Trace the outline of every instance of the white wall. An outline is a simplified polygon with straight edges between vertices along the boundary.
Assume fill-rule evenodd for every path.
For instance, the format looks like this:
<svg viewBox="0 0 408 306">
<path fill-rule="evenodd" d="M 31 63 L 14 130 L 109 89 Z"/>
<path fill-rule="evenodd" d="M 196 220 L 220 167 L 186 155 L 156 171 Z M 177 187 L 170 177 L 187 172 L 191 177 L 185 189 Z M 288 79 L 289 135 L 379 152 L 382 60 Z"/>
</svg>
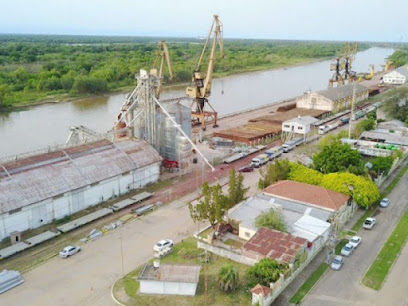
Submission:
<svg viewBox="0 0 408 306">
<path fill-rule="evenodd" d="M 256 231 L 248 228 L 242 227 L 244 226 L 239 225 L 239 238 L 246 240 L 248 240 L 253 237 L 256 233 Z"/>
<path fill-rule="evenodd" d="M 383 82 L 386 84 L 390 84 L 399 85 L 403 84 L 407 81 L 405 76 L 400 73 L 399 72 L 394 70 L 394 71 L 388 73 L 383 76 Z"/>
<path fill-rule="evenodd" d="M 285 132 L 293 132 L 298 134 L 302 134 L 304 135 L 310 132 L 310 125 L 306 125 L 296 122 L 294 122 L 286 121 L 282 123 L 282 131 Z"/>
<path fill-rule="evenodd" d="M 140 280 L 140 293 L 153 294 L 179 295 L 184 295 L 193 296 L 196 294 L 197 284 L 195 283 L 170 282 L 150 280 Z"/>
<path fill-rule="evenodd" d="M 23 231 L 36 228 L 42 225 L 52 222 L 56 219 L 60 219 L 66 216 L 108 200 L 114 196 L 122 195 L 133 189 L 137 189 L 151 183 L 155 182 L 159 179 L 160 169 L 160 162 L 152 165 L 121 175 L 70 192 L 24 207 L 19 211 L 12 214 L 6 213 L 0 215 L 0 240 L 8 237 L 11 232 L 16 231 Z"/>
</svg>

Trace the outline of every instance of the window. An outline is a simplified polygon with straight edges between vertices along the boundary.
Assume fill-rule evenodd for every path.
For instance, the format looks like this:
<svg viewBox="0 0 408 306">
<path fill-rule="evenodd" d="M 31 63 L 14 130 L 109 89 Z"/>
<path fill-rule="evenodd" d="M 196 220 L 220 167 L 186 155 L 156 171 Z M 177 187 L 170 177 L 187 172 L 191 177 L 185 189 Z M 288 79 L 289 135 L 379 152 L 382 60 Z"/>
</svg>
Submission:
<svg viewBox="0 0 408 306">
<path fill-rule="evenodd" d="M 298 125 L 298 130 L 303 130 L 303 127 L 299 126 Z"/>
<path fill-rule="evenodd" d="M 290 128 L 290 125 L 285 124 L 284 127 L 286 128 Z"/>
<path fill-rule="evenodd" d="M 250 237 L 250 233 L 249 232 L 245 232 L 245 237 L 249 237 L 248 238 Z"/>
<path fill-rule="evenodd" d="M 9 215 L 14 214 L 21 211 L 22 209 L 23 208 L 20 208 L 12 210 L 9 211 Z"/>
</svg>

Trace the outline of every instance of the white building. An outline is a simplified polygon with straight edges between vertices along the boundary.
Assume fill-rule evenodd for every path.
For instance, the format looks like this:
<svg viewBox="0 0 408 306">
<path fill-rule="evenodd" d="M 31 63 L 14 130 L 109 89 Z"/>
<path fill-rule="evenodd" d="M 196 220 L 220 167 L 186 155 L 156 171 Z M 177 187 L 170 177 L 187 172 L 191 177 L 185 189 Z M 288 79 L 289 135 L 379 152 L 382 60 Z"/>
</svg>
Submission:
<svg viewBox="0 0 408 306">
<path fill-rule="evenodd" d="M 397 85 L 401 85 L 407 82 L 408 78 L 408 65 L 406 65 L 398 68 L 388 73 L 383 76 L 383 82 L 384 84 Z"/>
<path fill-rule="evenodd" d="M 0 239 L 7 238 L 12 231 L 23 231 L 35 228 L 105 201 L 158 180 L 160 172 L 161 157 L 146 141 L 126 140 L 115 142 L 103 140 L 80 146 L 67 148 L 8 162 L 0 162 Z"/>
<path fill-rule="evenodd" d="M 313 109 L 324 110 L 334 112 L 338 112 L 347 109 L 351 108 L 354 85 L 356 89 L 356 99 L 355 103 L 367 99 L 369 94 L 368 88 L 360 84 L 349 84 L 347 85 L 341 86 L 320 91 L 316 92 L 307 92 L 297 100 L 296 107 L 298 108 Z"/>
<path fill-rule="evenodd" d="M 282 125 L 282 132 L 294 133 L 298 134 L 307 135 L 311 130 L 313 123 L 318 122 L 319 120 L 313 117 L 309 116 L 302 116 L 304 117 L 299 116 L 299 117 L 288 120 L 283 122 Z"/>
<path fill-rule="evenodd" d="M 157 268 L 150 264 L 146 264 L 141 271 L 137 280 L 140 282 L 140 293 L 151 294 L 180 295 L 194 296 L 196 293 L 201 267 L 200 265 L 176 264 L 165 264 L 161 265 Z"/>
</svg>

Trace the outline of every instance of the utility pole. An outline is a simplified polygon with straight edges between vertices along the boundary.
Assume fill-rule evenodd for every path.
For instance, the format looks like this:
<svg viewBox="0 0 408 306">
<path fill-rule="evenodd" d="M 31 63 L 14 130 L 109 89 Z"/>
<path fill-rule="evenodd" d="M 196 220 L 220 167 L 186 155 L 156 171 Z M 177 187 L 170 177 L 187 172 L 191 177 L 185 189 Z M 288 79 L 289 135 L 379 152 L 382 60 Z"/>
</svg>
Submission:
<svg viewBox="0 0 408 306">
<path fill-rule="evenodd" d="M 353 87 L 353 91 L 351 107 L 351 115 L 349 123 L 349 131 L 348 138 L 351 139 L 352 124 L 354 115 L 354 107 L 356 92 L 356 84 L 354 83 Z"/>
</svg>

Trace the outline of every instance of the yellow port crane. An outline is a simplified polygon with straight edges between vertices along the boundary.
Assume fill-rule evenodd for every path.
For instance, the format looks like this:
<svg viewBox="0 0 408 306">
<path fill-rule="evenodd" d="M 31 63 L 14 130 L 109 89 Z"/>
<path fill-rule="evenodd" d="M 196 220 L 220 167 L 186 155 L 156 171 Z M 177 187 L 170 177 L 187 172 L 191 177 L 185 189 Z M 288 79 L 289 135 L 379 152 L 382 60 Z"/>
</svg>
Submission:
<svg viewBox="0 0 408 306">
<path fill-rule="evenodd" d="M 346 43 L 345 53 L 344 60 L 344 68 L 343 81 L 348 80 L 348 83 L 352 83 L 356 81 L 357 77 L 356 76 L 356 72 L 352 70 L 352 65 L 355 59 L 357 51 L 357 47 L 358 47 L 357 43 L 354 43 L 352 47 L 351 47 L 349 43 Z"/>
<path fill-rule="evenodd" d="M 161 41 L 160 43 L 159 41 L 159 49 L 156 54 L 156 56 L 153 63 L 153 67 L 150 71 L 150 74 L 156 76 L 160 78 L 160 82 L 156 90 L 156 98 L 159 99 L 161 92 L 163 83 L 164 73 L 164 64 L 166 61 L 169 74 L 169 80 L 173 79 L 173 74 L 171 64 L 170 57 L 167 45 L 166 45 L 165 41 Z M 157 72 L 157 67 L 159 67 Z"/>
<path fill-rule="evenodd" d="M 223 38 L 222 36 L 223 26 L 217 15 L 214 15 L 214 19 L 212 24 L 195 70 L 194 71 L 190 85 L 187 87 L 186 92 L 187 96 L 193 99 L 192 106 L 192 124 L 197 125 L 201 124 L 201 128 L 205 131 L 206 126 L 209 122 L 213 122 L 213 127 L 217 127 L 217 113 L 207 99 L 211 94 L 212 81 L 214 66 L 216 59 L 216 47 L 219 46 L 221 59 L 224 56 L 223 51 Z M 213 32 L 213 38 L 208 61 L 207 73 L 205 74 L 201 72 L 201 66 L 203 61 L 204 55 L 212 35 Z M 212 111 L 205 110 L 207 104 L 210 107 Z"/>
</svg>

